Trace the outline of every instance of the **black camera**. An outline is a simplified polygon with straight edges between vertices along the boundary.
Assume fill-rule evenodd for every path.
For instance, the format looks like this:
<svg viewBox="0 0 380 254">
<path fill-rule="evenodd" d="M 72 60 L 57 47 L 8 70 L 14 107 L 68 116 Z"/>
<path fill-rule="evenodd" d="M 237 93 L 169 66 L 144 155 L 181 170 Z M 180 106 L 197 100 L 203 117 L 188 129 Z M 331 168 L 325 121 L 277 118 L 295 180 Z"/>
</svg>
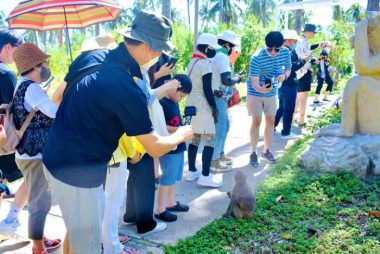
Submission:
<svg viewBox="0 0 380 254">
<path fill-rule="evenodd" d="M 312 57 L 310 61 L 311 64 L 315 64 L 317 60 L 317 58 L 313 57 Z"/>
<path fill-rule="evenodd" d="M 191 122 L 191 118 L 197 114 L 197 110 L 195 106 L 189 106 L 185 107 L 184 111 L 185 125 L 190 125 Z"/>
</svg>

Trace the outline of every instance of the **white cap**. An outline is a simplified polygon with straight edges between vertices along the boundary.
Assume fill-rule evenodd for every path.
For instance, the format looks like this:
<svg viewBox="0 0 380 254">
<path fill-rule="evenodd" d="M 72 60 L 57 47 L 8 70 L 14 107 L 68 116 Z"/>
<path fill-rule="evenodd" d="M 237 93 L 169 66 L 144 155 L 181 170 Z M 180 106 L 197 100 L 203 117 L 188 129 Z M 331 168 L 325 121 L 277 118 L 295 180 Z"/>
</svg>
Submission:
<svg viewBox="0 0 380 254">
<path fill-rule="evenodd" d="M 197 44 L 199 45 L 200 44 L 208 45 L 214 48 L 215 49 L 221 48 L 221 47 L 217 42 L 217 37 L 214 35 L 207 33 L 202 33 L 198 38 Z"/>
<path fill-rule="evenodd" d="M 299 38 L 299 37 L 296 31 L 294 30 L 286 30 L 285 32 L 284 30 L 283 36 L 285 40 L 289 39 L 288 40 L 292 39 L 293 40 L 297 40 L 298 42 Z"/>
<path fill-rule="evenodd" d="M 89 51 L 97 49 L 112 49 L 117 47 L 117 44 L 115 40 L 111 35 L 107 34 L 103 34 L 94 38 L 90 38 L 83 41 L 81 48 L 81 52 Z"/>
<path fill-rule="evenodd" d="M 240 37 L 233 32 L 229 30 L 227 30 L 222 33 L 223 34 L 218 35 L 218 39 L 220 39 L 228 42 L 236 46 L 240 46 Z"/>
</svg>

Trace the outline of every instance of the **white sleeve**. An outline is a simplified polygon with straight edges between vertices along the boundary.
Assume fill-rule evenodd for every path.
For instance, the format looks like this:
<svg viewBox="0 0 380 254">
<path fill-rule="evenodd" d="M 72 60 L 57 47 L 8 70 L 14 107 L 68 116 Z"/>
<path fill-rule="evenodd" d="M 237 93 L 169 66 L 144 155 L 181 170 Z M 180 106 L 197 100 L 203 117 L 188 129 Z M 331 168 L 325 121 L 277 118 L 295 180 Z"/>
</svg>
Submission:
<svg viewBox="0 0 380 254">
<path fill-rule="evenodd" d="M 227 72 L 232 72 L 230 64 L 230 61 L 228 56 L 224 54 L 216 54 L 220 56 L 218 58 L 215 62 L 216 66 L 218 69 L 220 74 Z"/>
<path fill-rule="evenodd" d="M 26 91 L 25 96 L 25 103 L 31 107 L 32 108 L 40 111 L 47 116 L 51 118 L 55 118 L 58 107 L 54 104 L 40 86 L 36 83 L 31 83 L 33 84 L 30 84 Z"/>
</svg>

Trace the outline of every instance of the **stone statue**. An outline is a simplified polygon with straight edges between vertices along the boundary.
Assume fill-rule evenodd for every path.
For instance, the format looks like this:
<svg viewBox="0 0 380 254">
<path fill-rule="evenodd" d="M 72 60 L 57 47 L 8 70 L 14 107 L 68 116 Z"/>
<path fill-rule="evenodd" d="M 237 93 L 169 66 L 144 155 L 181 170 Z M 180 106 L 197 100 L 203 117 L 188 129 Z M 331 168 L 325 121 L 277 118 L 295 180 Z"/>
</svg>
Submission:
<svg viewBox="0 0 380 254">
<path fill-rule="evenodd" d="M 358 75 L 356 75 L 349 80 L 343 94 L 342 124 L 341 129 L 343 136 L 352 136 L 357 133 L 373 135 L 380 135 L 380 14 L 377 12 L 369 12 L 367 19 L 357 23 L 355 30 L 355 40 L 354 44 L 355 50 L 354 57 L 355 65 Z"/>
<path fill-rule="evenodd" d="M 315 134 L 315 138 L 301 156 L 301 160 L 305 168 L 329 172 L 335 172 L 338 170 L 344 170 L 350 172 L 363 179 L 367 177 L 380 177 L 380 14 L 377 12 L 368 13 L 367 19 L 356 23 L 354 45 L 355 51 L 354 56 L 355 66 L 358 74 L 351 78 L 345 88 L 343 95 L 342 124 L 335 124 L 324 127 Z"/>
</svg>

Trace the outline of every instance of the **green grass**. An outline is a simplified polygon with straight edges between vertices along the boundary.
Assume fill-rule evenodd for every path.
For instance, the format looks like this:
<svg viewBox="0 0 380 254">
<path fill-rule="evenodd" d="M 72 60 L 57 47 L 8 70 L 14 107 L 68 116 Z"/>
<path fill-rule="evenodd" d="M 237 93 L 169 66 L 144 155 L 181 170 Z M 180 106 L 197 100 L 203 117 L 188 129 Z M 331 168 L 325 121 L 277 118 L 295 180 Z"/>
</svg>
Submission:
<svg viewBox="0 0 380 254">
<path fill-rule="evenodd" d="M 298 155 L 305 149 L 306 144 L 310 141 L 310 136 L 297 142 L 292 146 L 272 169 L 271 176 L 262 182 L 257 193 L 257 208 L 254 214 L 254 218 L 250 220 L 219 219 L 204 227 L 193 236 L 180 241 L 175 245 L 166 245 L 164 249 L 167 254 L 180 253 L 275 253 L 380 253 L 380 223 L 378 218 L 368 215 L 369 211 L 379 211 L 380 187 L 380 180 L 375 181 L 361 182 L 353 176 L 343 172 L 336 175 L 325 174 L 307 171 L 300 168 Z M 275 201 L 278 196 L 282 196 L 280 202 Z"/>
</svg>

